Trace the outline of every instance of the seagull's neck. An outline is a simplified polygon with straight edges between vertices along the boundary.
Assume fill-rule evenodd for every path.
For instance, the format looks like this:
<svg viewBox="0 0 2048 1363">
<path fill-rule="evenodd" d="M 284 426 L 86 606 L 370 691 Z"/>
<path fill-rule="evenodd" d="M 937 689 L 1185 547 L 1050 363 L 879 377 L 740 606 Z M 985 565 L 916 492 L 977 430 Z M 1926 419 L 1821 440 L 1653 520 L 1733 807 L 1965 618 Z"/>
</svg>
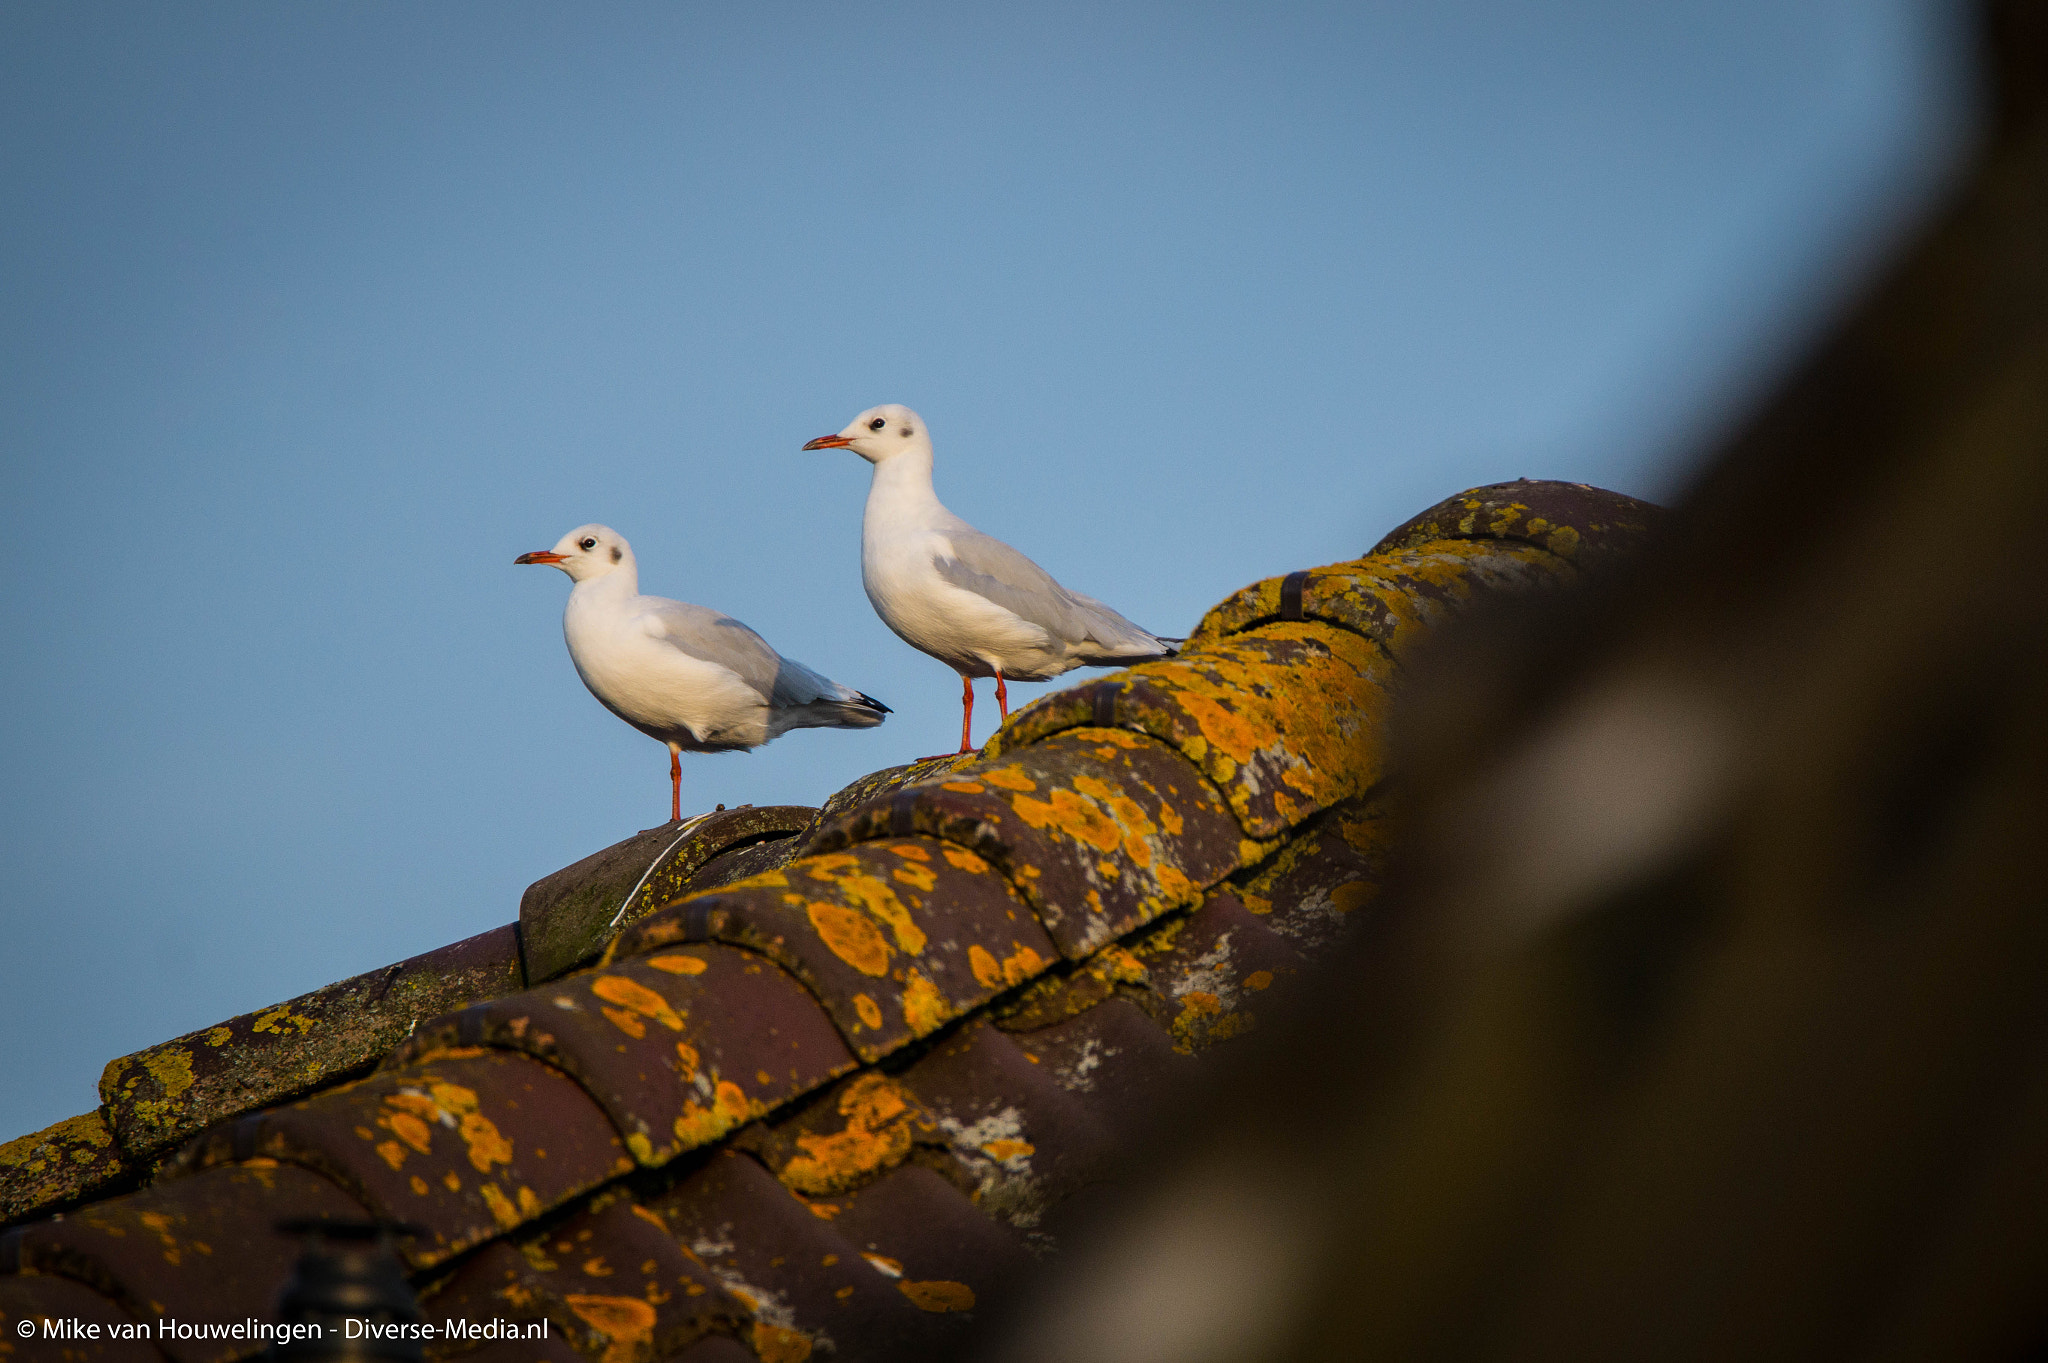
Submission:
<svg viewBox="0 0 2048 1363">
<path fill-rule="evenodd" d="M 626 601 L 638 596 L 637 566 L 629 560 L 608 573 L 578 582 L 571 591 L 571 602 L 579 608 Z"/>
<path fill-rule="evenodd" d="M 955 519 L 937 498 L 933 485 L 933 460 L 931 450 L 911 448 L 875 464 L 864 516 L 864 534 L 871 534 L 884 525 L 893 527 L 914 526 L 938 528 Z"/>
</svg>

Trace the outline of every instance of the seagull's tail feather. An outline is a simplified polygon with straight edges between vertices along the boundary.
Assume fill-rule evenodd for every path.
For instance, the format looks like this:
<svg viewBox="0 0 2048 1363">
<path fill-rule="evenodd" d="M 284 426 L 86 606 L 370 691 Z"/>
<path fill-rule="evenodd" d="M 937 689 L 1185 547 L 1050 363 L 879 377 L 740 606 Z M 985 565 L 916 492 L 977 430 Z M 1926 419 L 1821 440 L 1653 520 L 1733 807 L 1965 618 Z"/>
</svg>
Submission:
<svg viewBox="0 0 2048 1363">
<path fill-rule="evenodd" d="M 1143 642 L 1137 642 L 1114 648 L 1107 648 L 1076 655 L 1080 664 L 1088 666 L 1118 667 L 1177 656 L 1185 639 L 1152 636 L 1148 633 L 1143 635 Z"/>
<path fill-rule="evenodd" d="M 858 728 L 873 727 L 882 723 L 890 708 L 871 697 L 856 691 L 849 693 L 854 699 L 823 698 L 785 711 L 780 729 L 808 727 Z"/>
</svg>

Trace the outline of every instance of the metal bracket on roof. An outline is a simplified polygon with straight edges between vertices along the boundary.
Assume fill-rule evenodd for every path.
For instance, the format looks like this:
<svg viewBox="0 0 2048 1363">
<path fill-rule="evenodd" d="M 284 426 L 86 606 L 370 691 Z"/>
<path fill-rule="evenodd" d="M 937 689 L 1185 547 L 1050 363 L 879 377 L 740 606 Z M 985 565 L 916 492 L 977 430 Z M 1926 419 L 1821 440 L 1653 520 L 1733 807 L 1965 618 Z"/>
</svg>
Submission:
<svg viewBox="0 0 2048 1363">
<path fill-rule="evenodd" d="M 1286 575 L 1281 584 L 1279 618 L 1284 621 L 1298 622 L 1303 620 L 1303 592 L 1310 575 L 1307 570 L 1297 570 Z"/>
</svg>

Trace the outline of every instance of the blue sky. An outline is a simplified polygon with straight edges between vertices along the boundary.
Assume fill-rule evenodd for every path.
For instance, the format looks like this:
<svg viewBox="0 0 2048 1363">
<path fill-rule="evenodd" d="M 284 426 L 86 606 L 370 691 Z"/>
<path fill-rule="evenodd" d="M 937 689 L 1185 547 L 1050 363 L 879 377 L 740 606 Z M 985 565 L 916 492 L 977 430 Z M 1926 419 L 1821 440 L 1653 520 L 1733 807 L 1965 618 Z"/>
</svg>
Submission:
<svg viewBox="0 0 2048 1363">
<path fill-rule="evenodd" d="M 939 492 L 955 510 L 1157 632 L 1184 633 L 1211 603 L 1254 578 L 1355 555 L 1405 516 L 1465 486 L 1528 474 L 1665 496 L 1729 410 L 1767 379 L 1939 187 L 1961 144 L 1967 106 L 1945 10 L 1905 0 L 1678 0 L 1674 3 L 1134 6 L 69 3 L 0 7 L 0 481 L 12 553 L 0 804 L 0 1140 L 89 1108 L 108 1058 L 511 920 L 525 884 L 667 815 L 666 753 L 598 708 L 571 672 L 558 627 L 568 582 L 510 560 L 594 519 L 633 541 L 645 589 L 726 609 L 802 660 L 896 708 L 880 730 L 795 733 L 755 753 L 688 760 L 684 804 L 815 803 L 857 775 L 951 745 L 958 680 L 887 633 L 859 588 L 864 463 L 798 447 L 879 401 L 918 407 L 935 433 Z"/>
</svg>

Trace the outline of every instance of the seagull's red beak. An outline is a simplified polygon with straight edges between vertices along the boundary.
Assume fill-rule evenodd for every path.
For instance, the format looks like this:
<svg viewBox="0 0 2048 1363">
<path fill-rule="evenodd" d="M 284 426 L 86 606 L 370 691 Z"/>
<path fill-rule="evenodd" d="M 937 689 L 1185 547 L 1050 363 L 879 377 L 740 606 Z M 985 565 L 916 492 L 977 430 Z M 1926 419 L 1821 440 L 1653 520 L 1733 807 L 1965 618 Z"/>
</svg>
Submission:
<svg viewBox="0 0 2048 1363">
<path fill-rule="evenodd" d="M 514 560 L 515 565 L 534 564 L 558 564 L 564 561 L 567 556 L 551 551 L 533 551 L 519 556 Z"/>
<path fill-rule="evenodd" d="M 837 434 L 818 437 L 808 442 L 801 448 L 807 451 L 834 448 L 848 447 L 851 443 L 850 438 Z"/>
</svg>

